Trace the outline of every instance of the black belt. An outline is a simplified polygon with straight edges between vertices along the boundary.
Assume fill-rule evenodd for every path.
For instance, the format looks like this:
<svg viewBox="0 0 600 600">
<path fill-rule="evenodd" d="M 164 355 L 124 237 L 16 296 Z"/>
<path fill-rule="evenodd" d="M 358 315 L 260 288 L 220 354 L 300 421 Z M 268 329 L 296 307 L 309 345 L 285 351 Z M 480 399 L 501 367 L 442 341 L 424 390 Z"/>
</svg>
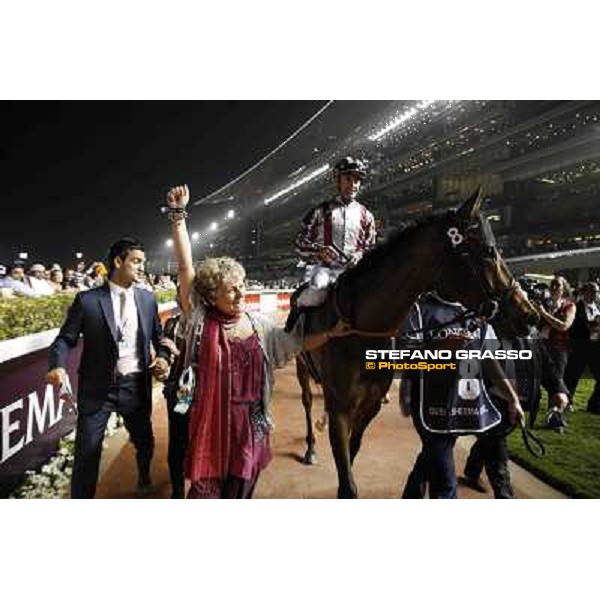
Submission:
<svg viewBox="0 0 600 600">
<path fill-rule="evenodd" d="M 125 375 L 117 373 L 115 375 L 115 383 L 134 382 L 140 382 L 145 378 L 145 374 L 142 372 L 136 372 L 132 373 L 126 374 Z"/>
</svg>

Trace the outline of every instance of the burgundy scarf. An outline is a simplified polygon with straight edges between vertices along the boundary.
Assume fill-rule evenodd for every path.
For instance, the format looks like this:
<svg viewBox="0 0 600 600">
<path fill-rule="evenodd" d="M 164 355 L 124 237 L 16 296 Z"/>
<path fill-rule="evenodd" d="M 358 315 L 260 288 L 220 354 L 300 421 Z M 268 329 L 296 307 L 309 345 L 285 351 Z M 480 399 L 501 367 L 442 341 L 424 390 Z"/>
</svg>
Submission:
<svg viewBox="0 0 600 600">
<path fill-rule="evenodd" d="M 223 325 L 235 323 L 240 317 L 230 317 L 213 308 L 209 308 L 206 313 L 198 354 L 195 396 L 190 412 L 188 433 L 189 439 L 185 469 L 186 476 L 192 481 L 207 478 L 224 479 L 227 475 L 229 462 L 231 387 L 230 378 L 231 355 Z"/>
</svg>

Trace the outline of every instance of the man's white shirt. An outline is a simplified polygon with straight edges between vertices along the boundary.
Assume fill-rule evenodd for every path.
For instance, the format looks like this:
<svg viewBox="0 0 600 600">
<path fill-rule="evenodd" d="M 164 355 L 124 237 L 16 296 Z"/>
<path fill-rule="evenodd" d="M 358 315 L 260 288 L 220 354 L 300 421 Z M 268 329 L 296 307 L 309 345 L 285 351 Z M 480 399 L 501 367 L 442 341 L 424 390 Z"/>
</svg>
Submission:
<svg viewBox="0 0 600 600">
<path fill-rule="evenodd" d="M 124 288 L 110 281 L 109 285 L 113 310 L 118 337 L 118 344 L 119 356 L 117 364 L 117 371 L 122 375 L 141 371 L 141 359 L 137 343 L 139 326 L 139 322 L 134 293 L 134 287 L 133 285 L 128 288 Z M 125 308 L 123 318 L 121 320 L 121 297 L 124 292 L 125 296 Z"/>
</svg>

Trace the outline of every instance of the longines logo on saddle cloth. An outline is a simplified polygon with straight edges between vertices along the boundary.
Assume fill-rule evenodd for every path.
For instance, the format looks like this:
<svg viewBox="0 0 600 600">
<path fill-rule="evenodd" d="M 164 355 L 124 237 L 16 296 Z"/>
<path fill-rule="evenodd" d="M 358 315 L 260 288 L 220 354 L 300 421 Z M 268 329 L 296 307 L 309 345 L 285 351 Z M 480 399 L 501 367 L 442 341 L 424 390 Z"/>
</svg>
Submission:
<svg viewBox="0 0 600 600">
<path fill-rule="evenodd" d="M 438 372 L 438 374 L 419 372 L 419 415 L 424 428 L 433 433 L 471 434 L 484 432 L 498 425 L 502 421 L 502 416 L 490 397 L 481 370 L 481 361 L 476 359 L 460 359 L 458 363 L 457 373 Z M 437 323 L 450 323 L 463 309 L 462 305 L 445 301 L 433 293 L 428 293 L 417 303 L 409 322 L 425 328 Z M 471 323 L 467 320 L 460 326 L 454 325 L 427 332 L 421 338 L 423 342 L 466 336 L 473 337 Z M 467 344 L 465 348 L 483 351 L 495 338 L 485 322 L 476 329 L 474 339 Z"/>
</svg>

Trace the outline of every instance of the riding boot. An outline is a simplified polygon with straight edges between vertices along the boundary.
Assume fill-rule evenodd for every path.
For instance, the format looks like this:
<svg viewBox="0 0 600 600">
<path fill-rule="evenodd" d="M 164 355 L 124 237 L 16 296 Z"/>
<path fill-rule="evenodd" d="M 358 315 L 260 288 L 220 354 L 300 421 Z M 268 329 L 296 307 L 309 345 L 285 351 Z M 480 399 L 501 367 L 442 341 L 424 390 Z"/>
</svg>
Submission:
<svg viewBox="0 0 600 600">
<path fill-rule="evenodd" d="M 308 282 L 298 287 L 293 293 L 290 299 L 290 310 L 286 322 L 284 329 L 285 333 L 290 333 L 293 329 L 298 318 L 299 318 L 301 308 L 298 305 L 298 299 L 301 294 L 308 285 Z"/>
</svg>

